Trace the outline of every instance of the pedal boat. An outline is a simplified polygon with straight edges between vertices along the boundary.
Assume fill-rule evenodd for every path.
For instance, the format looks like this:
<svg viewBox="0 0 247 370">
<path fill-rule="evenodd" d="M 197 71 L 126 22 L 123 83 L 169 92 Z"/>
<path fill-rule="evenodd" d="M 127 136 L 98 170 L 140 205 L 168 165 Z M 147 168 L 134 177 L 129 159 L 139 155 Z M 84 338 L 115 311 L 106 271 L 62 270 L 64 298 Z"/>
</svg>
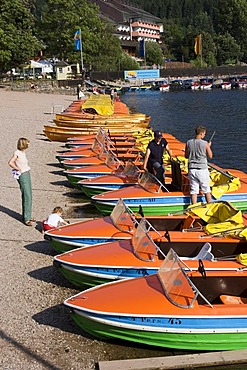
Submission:
<svg viewBox="0 0 247 370">
<path fill-rule="evenodd" d="M 71 185 L 81 190 L 81 187 L 77 185 L 78 182 L 84 179 L 94 178 L 105 175 L 109 175 L 117 173 L 119 168 L 119 173 L 123 172 L 123 167 L 120 162 L 119 167 L 111 168 L 108 165 L 104 164 L 102 165 L 88 166 L 69 169 L 63 171 Z"/>
<path fill-rule="evenodd" d="M 84 166 L 99 164 L 103 164 L 106 156 L 106 152 L 110 151 L 116 155 L 119 159 L 126 160 L 130 159 L 135 160 L 140 150 L 132 147 L 127 148 L 125 147 L 119 149 L 111 146 L 107 147 L 105 145 L 100 148 L 100 150 L 84 149 L 78 148 L 80 149 L 75 149 L 64 152 L 56 155 L 56 158 L 62 165 L 66 159 L 66 161 L 76 159 L 81 159 L 81 167 Z"/>
<path fill-rule="evenodd" d="M 151 237 L 149 223 L 143 218 L 135 230 L 131 239 L 127 240 L 122 240 L 110 243 L 76 249 L 59 255 L 54 257 L 54 264 L 61 272 L 67 280 L 82 289 L 106 283 L 115 280 L 146 276 L 156 273 L 164 260 L 165 254 L 158 245 Z M 184 268 L 188 271 L 201 269 L 203 267 L 207 271 L 231 270 L 235 271 L 247 269 L 247 267 L 240 263 L 235 257 L 231 256 L 223 255 L 219 258 L 214 258 L 214 252 L 218 253 L 218 247 L 213 248 L 211 244 L 207 242 L 200 248 L 194 246 L 192 242 L 189 248 L 183 250 L 183 256 L 178 256 L 184 263 Z M 224 243 L 221 248 L 222 253 L 228 252 L 228 247 L 224 248 Z M 176 251 L 176 244 L 173 249 Z M 199 261 L 203 261 L 203 264 Z"/>
<path fill-rule="evenodd" d="M 92 135 L 97 133 L 99 127 L 94 127 L 94 123 L 91 123 L 90 127 L 86 128 L 71 127 L 59 126 L 61 127 L 55 126 L 44 125 L 43 131 L 46 137 L 51 141 L 66 142 L 69 138 L 76 137 L 84 137 L 88 135 Z M 133 132 L 138 133 L 144 129 L 138 124 L 124 124 L 117 126 L 105 126 L 110 129 L 112 135 L 123 135 L 123 131 L 126 133 L 133 134 Z M 150 125 L 148 123 L 144 125 L 147 127 Z"/>
<path fill-rule="evenodd" d="M 226 210 L 226 214 L 222 208 L 221 201 L 219 204 L 199 205 L 193 209 L 189 208 L 186 213 L 173 216 L 155 216 L 145 217 L 151 228 L 150 235 L 156 242 L 163 253 L 166 255 L 170 248 L 175 248 L 179 255 L 183 256 L 184 254 L 190 256 L 196 255 L 205 243 L 209 242 L 214 249 L 214 254 L 217 258 L 226 255 L 232 255 L 239 254 L 246 250 L 246 240 L 236 237 L 235 234 L 242 231 L 242 228 L 247 225 L 247 215 L 240 215 L 240 211 L 235 213 L 234 209 L 229 205 L 223 205 Z M 122 240 L 131 239 L 135 228 L 143 215 L 133 214 L 120 198 L 111 215 L 105 217 L 92 220 L 79 222 L 61 227 L 45 232 L 45 238 L 50 240 L 51 244 L 58 253 L 62 253 L 77 248 L 106 243 Z M 221 208 L 216 212 L 212 211 L 212 206 Z M 219 224 L 223 222 L 223 228 L 219 231 Z M 214 232 L 214 225 L 217 224 L 217 232 Z M 204 216 L 211 211 L 211 217 Z M 224 220 L 230 221 L 224 224 Z"/>
<path fill-rule="evenodd" d="M 139 179 L 143 172 L 143 171 L 138 168 L 132 161 L 128 161 L 126 165 L 124 166 L 122 171 L 116 171 L 109 175 L 99 176 L 78 181 L 76 187 L 80 189 L 90 198 L 96 194 L 100 194 L 104 192 L 109 191 L 125 188 L 129 186 L 137 185 L 139 183 Z M 166 174 L 166 182 L 169 183 L 172 181 L 171 174 Z"/>
<path fill-rule="evenodd" d="M 98 148 L 96 149 L 97 142 L 92 148 L 74 148 L 65 152 L 56 155 L 56 159 L 63 165 L 64 161 L 76 159 L 81 159 L 81 166 L 90 165 L 94 165 L 94 158 L 98 157 L 97 164 L 102 164 L 104 160 L 104 152 L 108 151 L 112 151 L 120 160 L 134 160 L 140 156 L 141 146 L 136 145 L 132 143 L 127 144 L 124 142 L 120 142 L 118 146 L 111 142 L 106 140 L 106 141 L 102 143 L 98 143 Z M 171 149 L 174 156 L 184 156 L 184 143 L 174 143 Z"/>
<path fill-rule="evenodd" d="M 92 146 L 95 140 L 96 135 L 88 135 L 88 137 L 82 138 L 84 137 L 80 138 L 82 139 L 78 138 L 77 139 L 71 138 L 71 140 L 68 139 L 65 144 L 65 147 L 70 149 L 74 148 L 78 148 L 79 147 L 83 148 L 87 146 Z"/>
<path fill-rule="evenodd" d="M 76 140 L 68 140 L 65 144 L 65 146 L 71 150 L 76 149 L 76 150 L 83 149 L 90 149 L 91 147 L 92 151 L 98 150 L 96 149 L 100 147 L 100 143 L 102 147 L 103 146 L 108 136 L 106 132 L 101 128 L 100 127 L 96 135 L 89 135 L 86 137 Z M 97 151 L 100 152 L 100 149 Z"/>
<path fill-rule="evenodd" d="M 79 188 L 90 198 L 95 195 L 103 192 L 120 189 L 120 188 L 124 188 L 128 186 L 132 186 L 137 184 L 140 176 L 142 172 L 132 161 L 128 161 L 121 172 L 116 172 L 110 175 L 99 176 L 97 177 L 81 180 L 77 182 L 77 187 Z"/>
<path fill-rule="evenodd" d="M 115 342 L 117 338 L 130 342 L 159 347 L 198 351 L 211 351 L 238 350 L 247 348 L 247 294 L 246 285 L 247 271 L 208 271 L 204 274 L 194 271 L 186 272 L 175 252 L 171 249 L 159 269 L 158 273 L 143 277 L 112 282 L 88 289 L 65 300 L 64 304 L 72 311 L 72 317 L 82 330 L 99 339 L 111 339 Z"/>
<path fill-rule="evenodd" d="M 82 221 L 56 228 L 45 232 L 44 237 L 45 239 L 50 241 L 51 244 L 58 253 L 62 253 L 76 248 L 105 243 L 120 240 L 130 239 L 136 222 L 135 218 L 131 211 L 126 206 L 120 199 L 109 216 L 98 218 L 92 220 Z"/>
<path fill-rule="evenodd" d="M 65 146 L 68 148 L 83 147 L 86 145 L 91 145 L 94 143 L 95 137 L 98 135 L 92 135 L 91 138 L 72 138 L 66 142 Z M 133 146 L 137 141 L 137 138 L 131 135 L 122 134 L 121 136 L 113 136 L 108 133 L 102 129 L 110 140 L 115 144 L 118 146 L 120 146 L 119 142 L 120 143 L 128 144 L 132 143 Z M 143 135 L 142 140 L 146 139 L 150 140 L 150 134 L 148 137 L 146 133 L 146 135 Z"/>
<path fill-rule="evenodd" d="M 60 154 L 57 154 L 56 157 L 61 163 L 66 159 L 85 158 L 97 157 L 97 156 L 101 157 L 102 151 L 108 151 L 110 150 L 116 154 L 114 155 L 123 155 L 126 153 L 133 153 L 134 151 L 138 154 L 139 150 L 135 145 L 135 143 L 128 143 L 121 141 L 116 144 L 111 141 L 106 137 L 101 141 L 96 138 L 94 142 L 91 146 L 85 145 L 82 147 L 74 147 Z"/>
<path fill-rule="evenodd" d="M 121 161 L 111 152 L 107 154 L 104 164 L 100 165 L 92 165 L 81 167 L 69 168 L 63 171 L 69 181 L 73 186 L 77 188 L 82 189 L 82 188 L 76 184 L 81 180 L 87 179 L 94 178 L 105 175 L 117 175 L 123 172 L 127 162 Z M 142 166 L 142 162 L 137 160 L 132 163 L 138 166 Z M 76 160 L 72 161 L 75 162 Z"/>
<path fill-rule="evenodd" d="M 117 202 L 120 197 L 133 212 L 137 212 L 140 205 L 145 215 L 165 215 L 186 209 L 190 204 L 191 200 L 189 192 L 189 181 L 186 174 L 180 172 L 175 178 L 170 187 L 169 184 L 164 186 L 153 176 L 147 172 L 142 175 L 138 185 L 132 186 L 122 189 L 107 192 L 93 196 L 90 200 L 102 214 L 109 214 Z M 219 189 L 227 192 L 220 193 L 220 200 L 230 202 L 238 209 L 243 211 L 247 211 L 247 175 L 241 171 L 230 170 L 231 174 L 213 165 L 209 165 L 220 175 L 225 182 L 218 186 L 217 183 L 212 188 L 212 195 Z M 236 180 L 240 184 L 236 190 L 230 191 L 232 182 Z M 204 195 L 198 194 L 198 202 L 206 202 Z M 238 177 L 233 174 L 236 172 Z"/>
</svg>

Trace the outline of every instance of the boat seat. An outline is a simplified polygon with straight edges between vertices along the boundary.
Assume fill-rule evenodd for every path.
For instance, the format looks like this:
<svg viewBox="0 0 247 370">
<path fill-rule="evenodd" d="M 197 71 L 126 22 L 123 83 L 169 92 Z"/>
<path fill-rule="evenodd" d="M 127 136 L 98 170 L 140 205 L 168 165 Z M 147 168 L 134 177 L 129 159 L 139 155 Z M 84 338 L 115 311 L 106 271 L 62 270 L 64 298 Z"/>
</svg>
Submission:
<svg viewBox="0 0 247 370">
<path fill-rule="evenodd" d="M 199 221 L 195 221 L 193 225 L 193 228 L 196 228 L 198 231 L 203 230 L 203 226 L 202 225 Z"/>
<path fill-rule="evenodd" d="M 189 193 L 190 187 L 190 182 L 188 176 L 184 174 L 182 177 L 182 185 L 181 189 L 183 193 Z"/>
<path fill-rule="evenodd" d="M 181 228 L 181 230 L 186 230 L 192 228 L 193 228 L 193 226 L 195 219 L 193 216 L 189 215 L 188 215 L 186 219 L 183 222 Z"/>
<path fill-rule="evenodd" d="M 172 180 L 172 185 L 179 191 L 183 190 L 182 189 L 182 173 L 181 168 L 179 163 L 173 160 L 171 160 L 171 164 Z"/>
<path fill-rule="evenodd" d="M 214 256 L 211 252 L 212 247 L 210 243 L 205 243 L 202 247 L 198 254 L 194 257 L 189 258 L 187 257 L 180 257 L 180 259 L 185 260 L 205 260 L 212 261 L 214 260 Z"/>
<path fill-rule="evenodd" d="M 242 298 L 238 296 L 224 295 L 220 295 L 220 300 L 221 298 L 222 303 L 227 304 L 247 304 L 247 298 Z"/>
</svg>

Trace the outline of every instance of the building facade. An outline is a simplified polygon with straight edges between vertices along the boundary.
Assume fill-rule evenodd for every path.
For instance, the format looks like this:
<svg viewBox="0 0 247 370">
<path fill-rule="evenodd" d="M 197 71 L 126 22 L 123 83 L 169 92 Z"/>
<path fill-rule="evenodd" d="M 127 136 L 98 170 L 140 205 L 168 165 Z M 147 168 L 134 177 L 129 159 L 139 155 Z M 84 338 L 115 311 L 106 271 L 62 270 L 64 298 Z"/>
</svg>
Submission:
<svg viewBox="0 0 247 370">
<path fill-rule="evenodd" d="M 161 43 L 161 35 L 163 32 L 163 27 L 162 20 L 145 11 L 142 9 L 132 5 L 128 1 L 114 0 L 89 0 L 98 6 L 100 10 L 101 16 L 109 20 L 115 25 L 116 35 L 120 39 L 122 47 L 127 53 L 133 56 L 136 56 L 137 46 L 141 40 Z"/>
</svg>

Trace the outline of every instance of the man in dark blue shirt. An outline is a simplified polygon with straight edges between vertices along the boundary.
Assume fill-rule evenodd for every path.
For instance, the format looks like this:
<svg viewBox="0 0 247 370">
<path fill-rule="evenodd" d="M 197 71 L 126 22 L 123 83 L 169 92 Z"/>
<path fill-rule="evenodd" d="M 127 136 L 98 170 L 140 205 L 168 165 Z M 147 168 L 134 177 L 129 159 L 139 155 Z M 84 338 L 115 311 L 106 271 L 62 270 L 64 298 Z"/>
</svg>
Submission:
<svg viewBox="0 0 247 370">
<path fill-rule="evenodd" d="M 162 137 L 162 133 L 158 130 L 155 131 L 154 132 L 154 138 L 148 145 L 145 157 L 143 166 L 144 170 L 148 170 L 150 173 L 154 174 L 159 181 L 163 184 L 164 184 L 164 171 L 165 171 L 164 167 L 163 158 L 164 152 L 166 149 L 171 159 L 172 155 L 167 142 L 165 138 Z"/>
</svg>

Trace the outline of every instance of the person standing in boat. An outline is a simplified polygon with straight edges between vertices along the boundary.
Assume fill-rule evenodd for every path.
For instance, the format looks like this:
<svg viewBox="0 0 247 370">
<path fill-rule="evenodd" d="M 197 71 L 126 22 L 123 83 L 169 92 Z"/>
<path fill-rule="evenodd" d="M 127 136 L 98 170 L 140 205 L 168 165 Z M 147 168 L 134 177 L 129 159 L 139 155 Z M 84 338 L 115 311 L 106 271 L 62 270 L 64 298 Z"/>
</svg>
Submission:
<svg viewBox="0 0 247 370">
<path fill-rule="evenodd" d="M 190 181 L 190 189 L 191 201 L 194 205 L 197 201 L 197 196 L 201 190 L 205 196 L 207 203 L 211 203 L 211 196 L 210 181 L 207 158 L 212 159 L 213 155 L 211 148 L 211 142 L 203 140 L 206 134 L 206 127 L 200 125 L 195 128 L 195 138 L 187 141 L 185 151 L 185 157 L 188 158 L 188 177 Z"/>
<path fill-rule="evenodd" d="M 148 145 L 143 165 L 144 170 L 148 170 L 151 174 L 155 175 L 158 180 L 163 184 L 165 183 L 165 176 L 164 178 L 165 169 L 163 159 L 164 152 L 166 149 L 171 159 L 172 157 L 172 153 L 170 149 L 169 148 L 167 140 L 162 135 L 161 131 L 157 130 L 155 131 L 154 132 L 154 138 Z"/>
<path fill-rule="evenodd" d="M 29 140 L 26 138 L 19 138 L 17 144 L 17 149 L 14 153 L 13 157 L 8 162 L 9 166 L 14 170 L 14 176 L 17 180 L 21 191 L 22 199 L 22 215 L 23 221 L 26 226 L 32 226 L 32 222 L 35 222 L 35 220 L 31 218 L 32 212 L 32 191 L 31 182 L 30 169 L 26 155 L 25 151 L 29 146 Z"/>
</svg>

